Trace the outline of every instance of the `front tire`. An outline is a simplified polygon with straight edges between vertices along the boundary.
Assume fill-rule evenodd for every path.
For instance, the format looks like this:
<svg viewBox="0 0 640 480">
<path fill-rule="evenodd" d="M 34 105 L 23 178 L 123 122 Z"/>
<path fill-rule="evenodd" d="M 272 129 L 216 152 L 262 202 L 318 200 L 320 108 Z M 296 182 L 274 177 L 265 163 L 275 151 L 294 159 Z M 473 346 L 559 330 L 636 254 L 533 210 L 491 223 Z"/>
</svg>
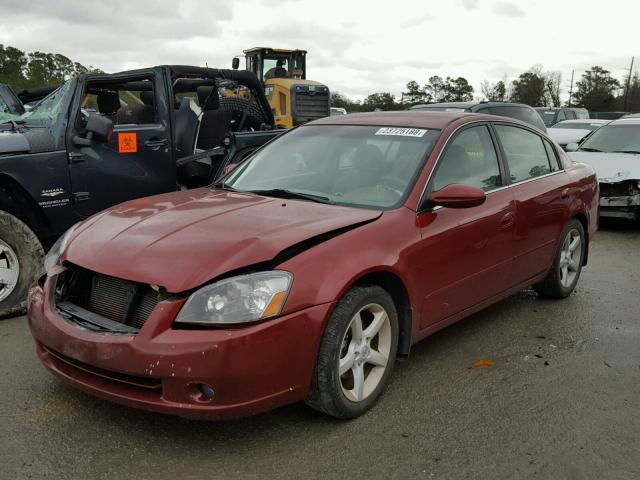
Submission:
<svg viewBox="0 0 640 480">
<path fill-rule="evenodd" d="M 581 222 L 576 219 L 572 219 L 565 228 L 561 240 L 554 262 L 546 278 L 541 282 L 533 286 L 534 289 L 540 296 L 557 299 L 566 298 L 572 293 L 576 286 L 581 272 L 586 250 L 586 236 Z"/>
<path fill-rule="evenodd" d="M 398 343 L 398 319 L 396 309 L 391 296 L 379 286 L 358 286 L 350 289 L 338 303 L 328 322 L 320 347 L 312 380 L 311 390 L 305 402 L 312 408 L 338 418 L 354 418 L 363 414 L 373 406 L 382 392 L 393 367 Z"/>
<path fill-rule="evenodd" d="M 44 251 L 40 242 L 32 230 L 17 217 L 0 210 L 0 319 L 20 314 L 25 311 L 27 294 L 31 283 L 35 280 L 42 270 Z"/>
</svg>

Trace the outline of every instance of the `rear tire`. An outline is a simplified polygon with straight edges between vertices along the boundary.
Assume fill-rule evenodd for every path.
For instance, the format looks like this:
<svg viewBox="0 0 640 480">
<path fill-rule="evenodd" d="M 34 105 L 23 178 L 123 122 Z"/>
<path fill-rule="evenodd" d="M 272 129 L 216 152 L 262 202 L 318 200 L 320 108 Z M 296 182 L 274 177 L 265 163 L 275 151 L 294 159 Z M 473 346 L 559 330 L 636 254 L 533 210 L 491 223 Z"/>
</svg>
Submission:
<svg viewBox="0 0 640 480">
<path fill-rule="evenodd" d="M 561 237 L 561 241 L 553 264 L 546 278 L 541 282 L 533 286 L 534 290 L 541 296 L 550 298 L 559 299 L 568 297 L 574 290 L 578 282 L 584 261 L 584 257 L 586 250 L 586 236 L 581 222 L 574 218 L 568 224 L 565 228 Z"/>
<path fill-rule="evenodd" d="M 25 312 L 27 293 L 33 281 L 38 277 L 42 270 L 44 253 L 42 245 L 32 230 L 23 222 L 7 212 L 0 211 L 0 319 L 21 314 Z"/>
<path fill-rule="evenodd" d="M 382 392 L 393 367 L 398 343 L 398 318 L 393 300 L 385 290 L 378 286 L 358 286 L 350 289 L 338 303 L 329 320 L 322 339 L 312 380 L 311 390 L 305 402 L 312 408 L 332 416 L 345 419 L 359 417 L 373 406 Z"/>
<path fill-rule="evenodd" d="M 220 109 L 230 111 L 232 112 L 236 127 L 238 126 L 246 110 L 247 116 L 243 126 L 243 130 L 248 129 L 258 130 L 267 122 L 260 108 L 254 103 L 246 99 L 238 97 L 220 97 Z"/>
</svg>

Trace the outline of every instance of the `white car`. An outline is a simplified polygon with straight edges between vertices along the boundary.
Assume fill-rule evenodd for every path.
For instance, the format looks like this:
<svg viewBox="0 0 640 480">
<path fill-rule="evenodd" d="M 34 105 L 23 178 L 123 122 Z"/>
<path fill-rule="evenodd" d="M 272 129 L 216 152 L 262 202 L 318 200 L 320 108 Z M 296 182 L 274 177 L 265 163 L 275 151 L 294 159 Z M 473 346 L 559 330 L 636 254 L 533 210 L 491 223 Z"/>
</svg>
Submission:
<svg viewBox="0 0 640 480">
<path fill-rule="evenodd" d="M 346 109 L 345 108 L 337 107 L 331 107 L 330 110 L 330 114 L 331 116 L 342 115 L 346 115 L 347 113 Z"/>
<path fill-rule="evenodd" d="M 565 150 L 568 143 L 578 143 L 593 131 L 610 122 L 610 120 L 588 119 L 579 119 L 575 120 L 568 120 L 559 122 L 548 129 L 548 135 Z"/>
<path fill-rule="evenodd" d="M 575 143 L 568 144 L 566 148 L 572 160 L 590 165 L 596 170 L 600 187 L 600 215 L 606 217 L 618 217 L 632 219 L 640 219 L 640 118 L 621 118 L 601 127 L 593 133 L 579 145 Z"/>
</svg>

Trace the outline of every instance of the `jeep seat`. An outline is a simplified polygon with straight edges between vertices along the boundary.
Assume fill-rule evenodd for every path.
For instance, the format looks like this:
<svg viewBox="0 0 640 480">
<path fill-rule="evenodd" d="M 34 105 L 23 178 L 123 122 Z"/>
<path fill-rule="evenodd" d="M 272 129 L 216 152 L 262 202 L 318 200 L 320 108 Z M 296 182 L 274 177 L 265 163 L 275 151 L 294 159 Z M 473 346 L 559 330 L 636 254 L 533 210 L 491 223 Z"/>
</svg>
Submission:
<svg viewBox="0 0 640 480">
<path fill-rule="evenodd" d="M 115 124 L 148 124 L 156 122 L 154 95 L 153 91 L 142 91 L 139 95 L 142 103 L 131 106 L 123 106 L 118 110 Z"/>
<path fill-rule="evenodd" d="M 121 106 L 119 96 L 117 92 L 113 91 L 103 91 L 97 94 L 96 99 L 97 104 L 99 113 L 115 122 L 117 113 Z"/>
<path fill-rule="evenodd" d="M 201 149 L 206 150 L 222 145 L 225 137 L 231 129 L 232 112 L 227 110 L 220 110 L 220 103 L 218 89 L 214 86 L 201 86 L 197 88 L 197 94 L 198 100 L 203 112 L 201 124 L 197 142 L 197 147 Z"/>
</svg>

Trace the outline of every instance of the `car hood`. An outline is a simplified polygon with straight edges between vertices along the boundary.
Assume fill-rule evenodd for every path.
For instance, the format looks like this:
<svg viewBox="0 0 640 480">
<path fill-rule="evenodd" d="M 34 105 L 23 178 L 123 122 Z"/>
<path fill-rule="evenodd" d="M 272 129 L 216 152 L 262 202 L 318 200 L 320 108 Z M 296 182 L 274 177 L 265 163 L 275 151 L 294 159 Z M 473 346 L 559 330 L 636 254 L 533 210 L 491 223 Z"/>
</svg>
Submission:
<svg viewBox="0 0 640 480">
<path fill-rule="evenodd" d="M 287 248 L 318 236 L 375 220 L 381 216 L 381 211 L 328 205 L 297 200 L 289 200 L 203 188 L 134 200 L 109 209 L 84 222 L 74 233 L 61 259 L 110 276 L 164 287 L 170 292 L 181 292 L 195 288 L 222 274 L 255 264 L 272 261 L 278 254 Z"/>
<path fill-rule="evenodd" d="M 573 142 L 577 143 L 584 137 L 590 133 L 590 130 L 586 129 L 578 129 L 556 128 L 549 128 L 547 132 L 549 137 L 553 139 L 556 142 L 561 145 L 566 145 Z"/>
<path fill-rule="evenodd" d="M 5 154 L 16 154 L 29 152 L 31 148 L 30 144 L 24 134 L 8 131 L 0 131 L 0 155 Z"/>
<path fill-rule="evenodd" d="M 578 151 L 569 153 L 570 157 L 575 161 L 587 164 L 593 167 L 598 177 L 599 182 L 608 183 L 617 183 L 627 180 L 640 179 L 640 155 L 634 154 Z"/>
</svg>

